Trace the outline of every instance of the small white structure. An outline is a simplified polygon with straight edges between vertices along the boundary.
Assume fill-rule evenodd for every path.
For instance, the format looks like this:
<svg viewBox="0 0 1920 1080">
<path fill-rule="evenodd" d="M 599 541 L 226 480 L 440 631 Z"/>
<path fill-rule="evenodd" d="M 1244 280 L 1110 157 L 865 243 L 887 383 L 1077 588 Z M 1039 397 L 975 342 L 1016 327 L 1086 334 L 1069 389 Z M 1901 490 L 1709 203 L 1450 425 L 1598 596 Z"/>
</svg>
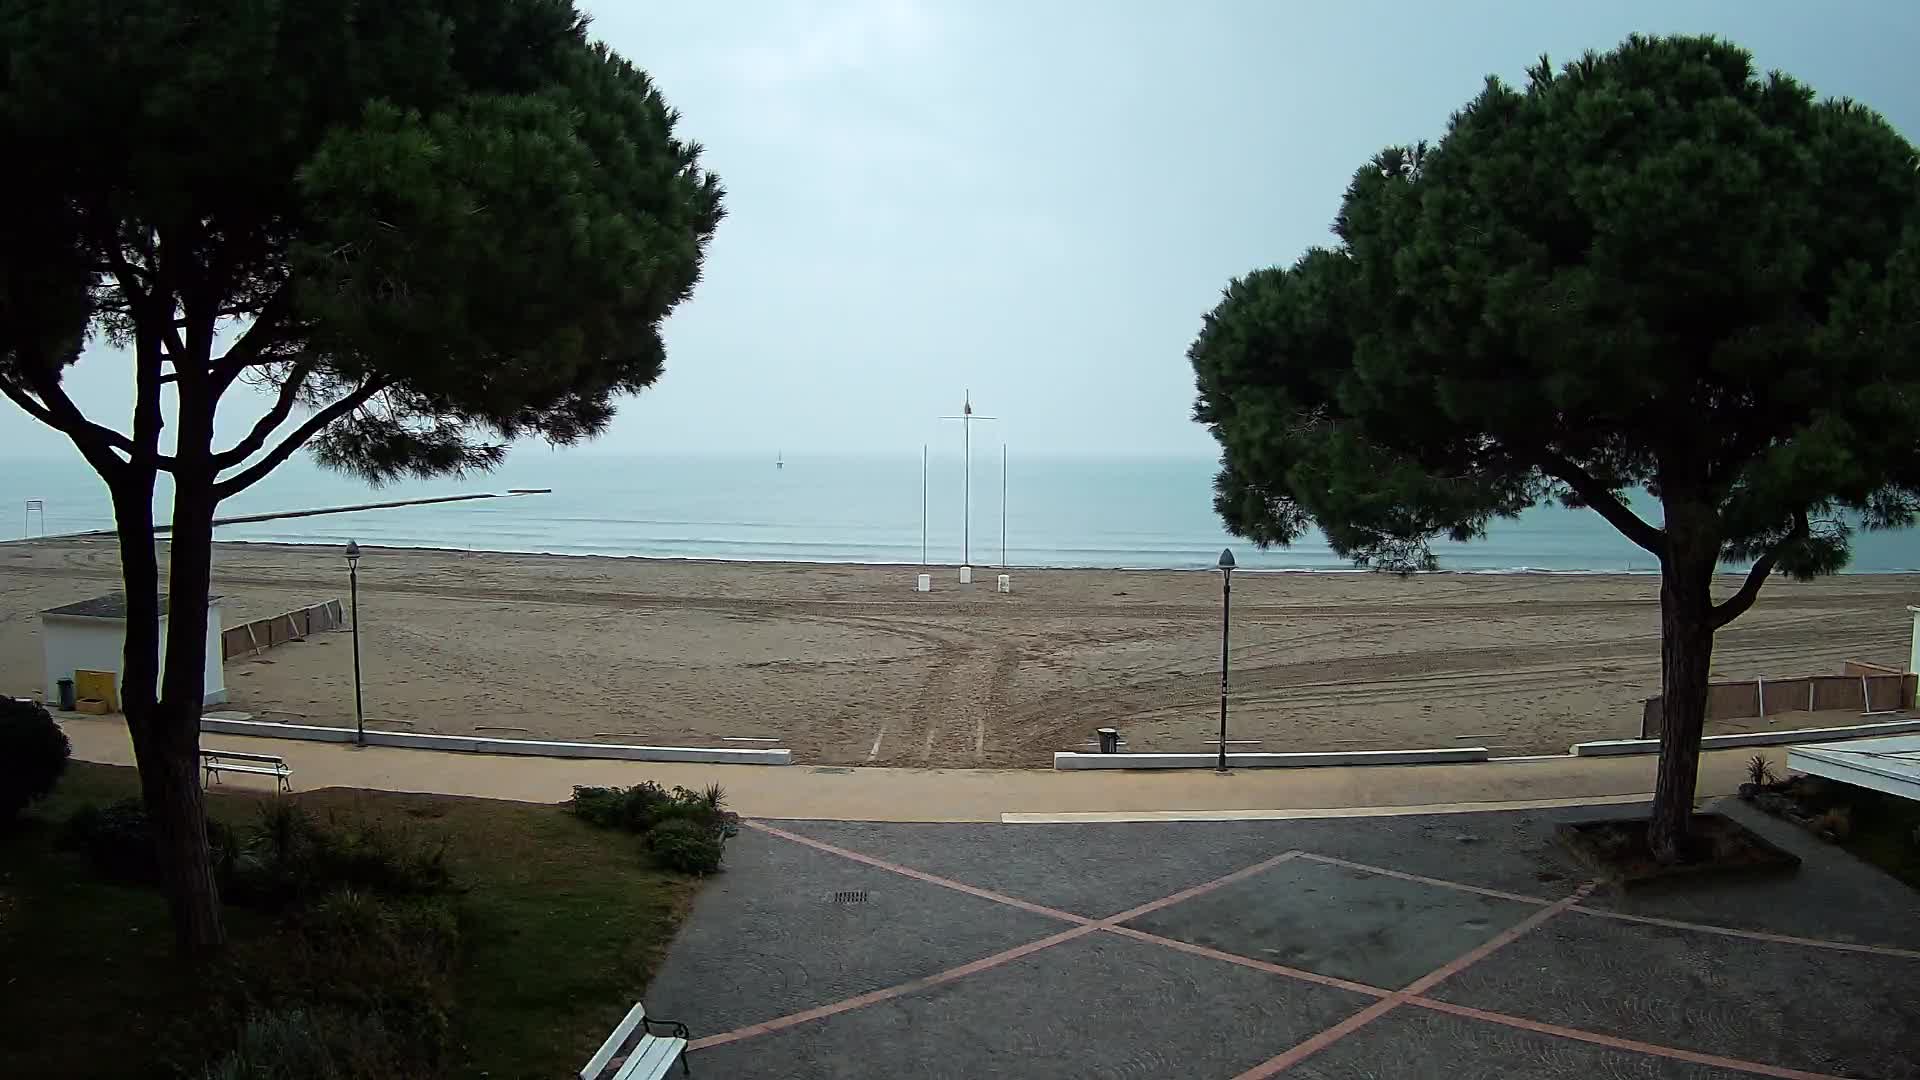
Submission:
<svg viewBox="0 0 1920 1080">
<path fill-rule="evenodd" d="M 1883 792 L 1911 800 L 1920 800 L 1920 736 L 1909 735 L 1841 742 L 1807 744 L 1789 747 L 1788 769 Z"/>
<path fill-rule="evenodd" d="M 1910 641 L 1910 658 L 1908 672 L 1920 672 L 1920 607 L 1908 606 L 1908 610 L 1913 619 L 1913 629 Z"/>
<path fill-rule="evenodd" d="M 924 573 L 917 575 L 915 588 L 917 592 L 924 593 L 928 593 L 932 591 L 932 579 L 931 574 Z"/>
<path fill-rule="evenodd" d="M 58 681 L 73 678 L 76 670 L 112 671 L 119 686 L 126 631 L 126 606 L 124 593 L 116 593 L 40 612 L 40 625 L 44 662 L 43 701 L 58 702 Z M 222 622 L 221 597 L 211 596 L 209 600 L 203 699 L 206 705 L 224 704 L 229 699 L 225 684 L 221 642 Z M 161 665 L 164 672 L 168 601 L 164 596 L 160 598 Z"/>
<path fill-rule="evenodd" d="M 972 567 L 962 565 L 958 571 L 958 580 L 960 584 L 972 584 Z"/>
<path fill-rule="evenodd" d="M 1010 575 L 1006 574 L 1001 574 L 997 576 L 997 591 L 1000 593 L 1011 593 L 1012 589 Z"/>
</svg>

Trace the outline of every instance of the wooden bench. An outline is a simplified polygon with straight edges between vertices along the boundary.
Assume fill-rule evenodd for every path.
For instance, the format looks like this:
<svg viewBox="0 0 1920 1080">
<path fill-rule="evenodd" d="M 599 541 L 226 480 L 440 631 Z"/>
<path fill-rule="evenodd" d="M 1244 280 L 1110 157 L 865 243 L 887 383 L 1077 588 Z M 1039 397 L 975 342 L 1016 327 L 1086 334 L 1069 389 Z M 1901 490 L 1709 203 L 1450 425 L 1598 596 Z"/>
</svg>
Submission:
<svg viewBox="0 0 1920 1080">
<path fill-rule="evenodd" d="M 226 751 L 203 750 L 201 754 L 204 772 L 203 787 L 219 782 L 220 773 L 227 772 L 254 774 L 274 777 L 279 791 L 291 793 L 290 766 L 279 756 Z"/>
<path fill-rule="evenodd" d="M 691 1074 L 685 1054 L 690 1032 L 684 1023 L 653 1020 L 646 1017 L 643 1003 L 637 1002 L 579 1073 L 580 1080 L 600 1080 L 604 1073 L 611 1080 L 659 1080 L 669 1072 L 674 1061 L 678 1058 L 684 1074 Z M 667 1033 L 663 1036 L 652 1034 L 652 1026 L 659 1026 Z M 607 1072 L 624 1053 L 616 1071 Z M 638 1041 L 632 1040 L 637 1029 L 640 1034 Z"/>
</svg>

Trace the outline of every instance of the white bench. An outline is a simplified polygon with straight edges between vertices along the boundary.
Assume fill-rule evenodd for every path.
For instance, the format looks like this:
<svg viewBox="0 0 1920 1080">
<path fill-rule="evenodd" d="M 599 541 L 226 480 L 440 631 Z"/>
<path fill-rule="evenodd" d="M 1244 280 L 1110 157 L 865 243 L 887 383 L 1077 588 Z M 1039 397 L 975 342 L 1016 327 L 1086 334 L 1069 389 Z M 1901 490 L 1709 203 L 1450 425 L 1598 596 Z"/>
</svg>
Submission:
<svg viewBox="0 0 1920 1080">
<path fill-rule="evenodd" d="M 689 1039 L 689 1030 L 684 1023 L 652 1020 L 646 1017 L 643 1003 L 636 1002 L 621 1023 L 617 1026 L 579 1074 L 580 1080 L 599 1080 L 624 1050 L 624 1060 L 610 1076 L 611 1080 L 659 1080 L 667 1074 L 675 1060 L 679 1060 L 684 1074 L 690 1074 L 685 1052 Z M 668 1033 L 664 1036 L 655 1036 L 650 1029 L 657 1025 Z M 631 1040 L 637 1028 L 640 1032 L 639 1040 Z"/>
<path fill-rule="evenodd" d="M 218 783 L 221 772 L 232 772 L 271 776 L 275 778 L 278 790 L 291 793 L 290 766 L 279 756 L 226 751 L 203 750 L 201 755 L 204 773 L 203 787 Z"/>
</svg>

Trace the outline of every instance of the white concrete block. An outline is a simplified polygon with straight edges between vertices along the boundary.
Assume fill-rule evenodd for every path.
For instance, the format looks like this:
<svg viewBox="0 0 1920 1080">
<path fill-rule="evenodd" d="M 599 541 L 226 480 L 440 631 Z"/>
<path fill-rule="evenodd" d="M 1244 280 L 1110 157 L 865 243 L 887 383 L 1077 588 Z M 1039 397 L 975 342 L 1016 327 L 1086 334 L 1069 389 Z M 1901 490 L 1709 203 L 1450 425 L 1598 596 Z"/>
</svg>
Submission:
<svg viewBox="0 0 1920 1080">
<path fill-rule="evenodd" d="M 917 575 L 915 588 L 917 592 L 924 593 L 928 593 L 932 591 L 932 579 L 931 574 L 924 573 Z"/>
<path fill-rule="evenodd" d="M 997 576 L 997 591 L 1000 593 L 1012 593 L 1011 577 L 1007 574 L 1001 574 Z"/>
<path fill-rule="evenodd" d="M 368 745 L 474 753 L 623 760 L 775 765 L 791 765 L 791 750 L 645 746 L 641 745 L 558 742 L 368 730 L 365 737 Z M 344 743 L 355 742 L 355 729 L 202 718 L 201 731 L 210 733 Z"/>
<path fill-rule="evenodd" d="M 1227 760 L 1230 768 L 1267 768 L 1483 762 L 1490 758 L 1489 749 L 1482 747 L 1447 748 L 1403 750 L 1276 753 L 1228 753 Z M 1218 753 L 1130 753 L 1108 754 L 1072 752 L 1058 752 L 1053 756 L 1056 770 L 1211 768 L 1218 764 Z"/>
<path fill-rule="evenodd" d="M 958 571 L 958 579 L 960 584 L 972 584 L 972 566 L 961 566 Z"/>
<path fill-rule="evenodd" d="M 1738 733 L 1703 737 L 1701 741 L 1703 750 L 1775 745 L 1890 735 L 1920 731 L 1920 718 L 1895 721 L 1838 727 Z M 1572 745 L 1571 752 L 1577 756 L 1612 756 L 1659 753 L 1659 739 L 1623 739 L 1591 741 Z"/>
</svg>

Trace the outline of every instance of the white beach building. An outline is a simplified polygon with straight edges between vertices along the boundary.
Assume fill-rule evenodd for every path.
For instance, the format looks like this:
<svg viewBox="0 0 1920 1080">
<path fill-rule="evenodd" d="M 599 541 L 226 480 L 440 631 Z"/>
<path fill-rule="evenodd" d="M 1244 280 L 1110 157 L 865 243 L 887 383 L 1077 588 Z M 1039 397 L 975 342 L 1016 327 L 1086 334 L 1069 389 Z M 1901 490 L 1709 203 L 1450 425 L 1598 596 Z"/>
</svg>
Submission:
<svg viewBox="0 0 1920 1080">
<path fill-rule="evenodd" d="M 43 700 L 51 704 L 59 701 L 58 681 L 73 678 L 78 671 L 112 672 L 115 687 L 120 685 L 126 627 L 126 606 L 124 593 L 115 593 L 40 612 L 39 618 L 44 660 Z M 207 658 L 204 679 L 204 704 L 223 704 L 227 700 L 221 642 L 222 620 L 221 596 L 208 598 Z M 160 597 L 161 662 L 163 669 L 168 616 L 168 599 Z"/>
</svg>

